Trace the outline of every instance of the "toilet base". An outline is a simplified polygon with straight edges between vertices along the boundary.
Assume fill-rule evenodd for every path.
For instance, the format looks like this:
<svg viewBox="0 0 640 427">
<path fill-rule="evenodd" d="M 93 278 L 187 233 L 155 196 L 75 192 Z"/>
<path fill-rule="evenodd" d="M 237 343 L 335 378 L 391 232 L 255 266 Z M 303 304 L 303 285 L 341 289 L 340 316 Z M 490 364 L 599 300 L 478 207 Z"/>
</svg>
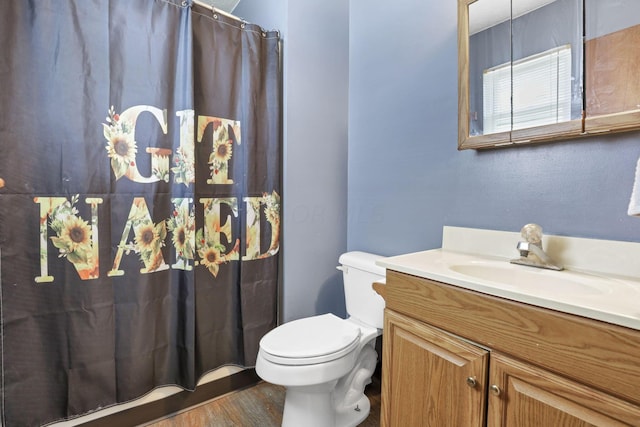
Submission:
<svg viewBox="0 0 640 427">
<path fill-rule="evenodd" d="M 354 427 L 358 425 L 365 420 L 368 416 L 370 412 L 370 402 L 367 396 L 363 395 L 353 408 L 350 410 L 346 410 L 339 412 L 336 417 L 336 427 Z"/>
<path fill-rule="evenodd" d="M 330 391 L 335 386 L 335 382 L 311 387 L 287 387 L 286 392 L 285 404 L 283 416 L 282 427 L 298 427 L 302 426 L 309 427 L 355 427 L 368 417 L 370 410 L 370 403 L 368 397 L 363 394 L 352 407 L 336 411 L 332 403 L 332 395 Z"/>
</svg>

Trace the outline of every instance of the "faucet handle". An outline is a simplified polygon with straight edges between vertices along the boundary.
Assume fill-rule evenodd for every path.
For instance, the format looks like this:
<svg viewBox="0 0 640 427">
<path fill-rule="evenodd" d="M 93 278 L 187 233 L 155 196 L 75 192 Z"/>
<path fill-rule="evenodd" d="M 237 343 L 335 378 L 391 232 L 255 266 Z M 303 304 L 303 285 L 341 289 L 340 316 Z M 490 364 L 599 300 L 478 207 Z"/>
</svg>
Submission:
<svg viewBox="0 0 640 427">
<path fill-rule="evenodd" d="M 522 227 L 521 232 L 522 237 L 528 242 L 533 244 L 540 245 L 542 241 L 543 231 L 542 233 L 542 228 L 539 224 L 531 223 Z"/>
</svg>

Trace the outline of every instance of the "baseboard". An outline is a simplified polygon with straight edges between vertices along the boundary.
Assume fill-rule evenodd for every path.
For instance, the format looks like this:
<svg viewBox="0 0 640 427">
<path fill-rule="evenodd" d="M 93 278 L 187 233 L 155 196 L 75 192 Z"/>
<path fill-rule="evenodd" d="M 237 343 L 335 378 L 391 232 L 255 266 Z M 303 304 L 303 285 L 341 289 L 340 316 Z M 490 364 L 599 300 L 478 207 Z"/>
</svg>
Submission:
<svg viewBox="0 0 640 427">
<path fill-rule="evenodd" d="M 256 384 L 260 381 L 254 369 L 247 369 L 198 386 L 194 392 L 183 391 L 160 400 L 151 402 L 131 408 L 91 421 L 78 425 L 82 427 L 134 427 L 146 424 L 197 405 L 230 392 Z"/>
</svg>

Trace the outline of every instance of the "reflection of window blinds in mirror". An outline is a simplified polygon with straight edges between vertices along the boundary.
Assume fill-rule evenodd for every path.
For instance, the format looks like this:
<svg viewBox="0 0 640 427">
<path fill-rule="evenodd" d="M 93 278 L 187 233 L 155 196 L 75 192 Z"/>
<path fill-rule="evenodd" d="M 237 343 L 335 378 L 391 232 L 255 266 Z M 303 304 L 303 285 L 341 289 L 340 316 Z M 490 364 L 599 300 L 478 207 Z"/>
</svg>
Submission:
<svg viewBox="0 0 640 427">
<path fill-rule="evenodd" d="M 514 130 L 567 121 L 571 120 L 571 45 L 565 45 L 514 62 L 512 70 L 509 63 L 486 70 L 483 74 L 483 114 L 485 134 L 512 130 L 512 121 Z M 511 72 L 513 72 L 513 119 L 511 115 Z"/>
</svg>

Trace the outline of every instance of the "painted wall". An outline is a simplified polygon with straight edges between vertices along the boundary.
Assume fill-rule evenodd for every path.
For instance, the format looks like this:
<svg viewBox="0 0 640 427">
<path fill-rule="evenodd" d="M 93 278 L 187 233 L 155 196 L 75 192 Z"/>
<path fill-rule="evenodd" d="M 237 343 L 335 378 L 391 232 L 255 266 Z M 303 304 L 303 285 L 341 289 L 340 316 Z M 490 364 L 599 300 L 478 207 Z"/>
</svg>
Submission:
<svg viewBox="0 0 640 427">
<path fill-rule="evenodd" d="M 350 11 L 348 248 L 380 252 L 389 255 L 440 247 L 443 225 L 518 231 L 526 222 L 540 223 L 548 234 L 632 241 L 640 241 L 640 218 L 628 217 L 626 213 L 632 188 L 636 162 L 640 154 L 640 133 L 636 132 L 540 145 L 482 151 L 457 151 L 457 39 L 456 2 L 435 0 L 396 0 L 391 11 L 389 3 L 378 0 L 350 0 Z"/>
<path fill-rule="evenodd" d="M 640 3 L 636 0 L 611 0 L 604 2 L 597 0 L 585 0 L 586 17 L 585 22 L 585 34 L 587 40 L 598 37 L 632 26 L 640 24 Z"/>
<path fill-rule="evenodd" d="M 550 234 L 640 242 L 640 219 L 626 216 L 637 160 L 640 155 L 640 133 L 636 132 L 541 145 L 483 151 L 457 151 L 457 2 L 436 0 L 394 0 L 393 5 L 379 0 L 309 0 L 304 2 L 283 0 L 242 0 L 233 13 L 267 28 L 278 28 L 283 32 L 285 87 L 284 243 L 283 316 L 284 321 L 329 311 L 344 315 L 341 279 L 333 267 L 342 250 L 362 250 L 389 255 L 440 247 L 443 225 L 517 231 L 527 222 L 537 222 Z"/>
<path fill-rule="evenodd" d="M 347 159 L 348 93 L 348 2 L 341 0 L 307 0 L 303 2 L 283 0 L 242 0 L 234 11 L 235 15 L 267 28 L 279 28 L 283 40 L 284 82 L 284 131 L 283 234 L 283 269 L 282 320 L 287 321 L 316 314 L 331 312 L 344 317 L 345 309 L 341 274 L 336 270 L 339 255 L 347 249 Z"/>
</svg>

